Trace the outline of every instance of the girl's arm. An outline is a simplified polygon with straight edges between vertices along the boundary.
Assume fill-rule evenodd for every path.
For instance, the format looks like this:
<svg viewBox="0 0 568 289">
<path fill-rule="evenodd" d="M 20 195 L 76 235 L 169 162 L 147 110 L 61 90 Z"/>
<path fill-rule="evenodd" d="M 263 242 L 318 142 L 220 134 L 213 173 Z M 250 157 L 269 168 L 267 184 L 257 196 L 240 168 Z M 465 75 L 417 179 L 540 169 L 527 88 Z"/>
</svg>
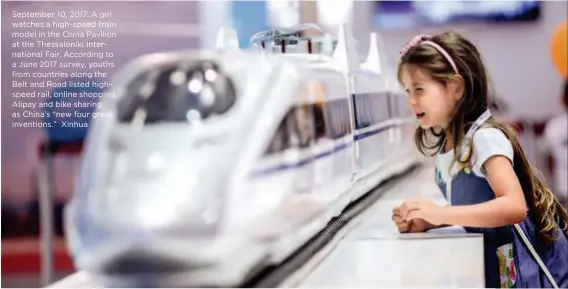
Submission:
<svg viewBox="0 0 568 289">
<path fill-rule="evenodd" d="M 443 224 L 439 225 L 435 225 L 423 219 L 415 219 L 411 221 L 413 222 L 408 221 L 404 221 L 403 216 L 405 213 L 402 208 L 396 206 L 393 210 L 393 214 L 392 219 L 396 224 L 399 229 L 399 231 L 403 231 L 408 232 L 411 227 L 411 223 L 421 229 L 417 231 L 426 231 L 450 226 L 452 225 Z"/>
<path fill-rule="evenodd" d="M 443 207 L 441 217 L 445 224 L 455 225 L 469 227 L 499 227 L 518 223 L 524 220 L 527 214 L 527 207 L 520 183 L 516 175 L 510 160 L 506 157 L 501 155 L 494 155 L 487 160 L 484 164 L 485 174 L 488 181 L 495 194 L 496 198 L 490 201 L 474 205 L 455 206 Z"/>
<path fill-rule="evenodd" d="M 422 221 L 426 223 L 427 230 L 437 229 L 446 227 L 453 226 L 451 225 L 446 223 L 438 225 L 435 225 L 423 220 Z M 447 205 L 443 207 L 446 208 L 450 207 L 451 206 Z"/>
</svg>

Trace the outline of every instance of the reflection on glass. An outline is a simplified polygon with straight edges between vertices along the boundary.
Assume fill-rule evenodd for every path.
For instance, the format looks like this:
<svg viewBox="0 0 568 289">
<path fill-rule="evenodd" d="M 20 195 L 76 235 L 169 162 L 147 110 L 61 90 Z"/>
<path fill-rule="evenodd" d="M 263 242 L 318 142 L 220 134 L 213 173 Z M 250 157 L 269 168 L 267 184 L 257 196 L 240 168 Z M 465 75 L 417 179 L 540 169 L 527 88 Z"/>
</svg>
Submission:
<svg viewBox="0 0 568 289">
<path fill-rule="evenodd" d="M 293 117 L 295 121 L 295 130 L 298 137 L 299 145 L 301 147 L 308 147 L 311 143 L 314 138 L 314 120 L 313 116 L 312 105 L 303 105 L 301 106 L 296 106 L 293 111 Z"/>
<path fill-rule="evenodd" d="M 163 67 L 141 74 L 128 86 L 126 95 L 118 105 L 118 117 L 121 122 L 134 122 L 139 121 L 146 124 L 161 122 L 192 122 L 201 121 L 215 115 L 221 115 L 228 111 L 236 101 L 236 94 L 235 87 L 231 79 L 223 73 L 218 65 L 208 61 L 203 61 L 187 67 Z"/>
</svg>

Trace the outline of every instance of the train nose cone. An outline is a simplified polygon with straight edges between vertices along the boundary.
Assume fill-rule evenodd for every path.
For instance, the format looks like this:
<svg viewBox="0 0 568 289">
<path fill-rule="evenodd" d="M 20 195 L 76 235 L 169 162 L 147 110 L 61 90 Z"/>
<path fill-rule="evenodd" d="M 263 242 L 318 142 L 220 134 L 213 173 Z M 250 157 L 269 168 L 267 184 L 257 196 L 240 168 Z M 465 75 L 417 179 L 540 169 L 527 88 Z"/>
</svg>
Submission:
<svg viewBox="0 0 568 289">
<path fill-rule="evenodd" d="M 100 182 L 90 197 L 93 207 L 92 216 L 99 222 L 110 228 L 129 230 L 135 229 L 164 231 L 184 228 L 184 233 L 197 234 L 207 234 L 215 232 L 218 224 L 218 216 L 221 199 L 209 185 L 207 177 L 208 168 L 197 164 L 202 160 L 195 158 L 192 164 L 184 163 L 178 159 L 187 160 L 184 154 L 174 154 L 165 158 L 170 164 L 162 170 L 153 171 L 136 164 L 129 165 L 128 169 L 114 171 L 106 182 Z M 139 154 L 135 154 L 131 159 L 142 158 Z"/>
</svg>

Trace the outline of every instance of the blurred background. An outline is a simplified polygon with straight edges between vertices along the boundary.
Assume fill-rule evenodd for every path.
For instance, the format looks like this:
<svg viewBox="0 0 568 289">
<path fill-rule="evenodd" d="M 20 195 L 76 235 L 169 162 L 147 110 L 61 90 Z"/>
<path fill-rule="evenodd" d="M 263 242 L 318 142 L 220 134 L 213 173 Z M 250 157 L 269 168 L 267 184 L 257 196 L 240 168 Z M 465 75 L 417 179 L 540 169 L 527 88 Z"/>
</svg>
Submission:
<svg viewBox="0 0 568 289">
<path fill-rule="evenodd" d="M 23 48 L 11 48 L 12 11 L 24 12 L 89 9 L 112 12 L 112 20 L 116 22 L 117 37 L 108 40 L 106 50 L 114 53 L 114 68 L 104 69 L 111 74 L 137 56 L 154 52 L 184 49 L 214 49 L 218 27 L 229 26 L 237 28 L 241 48 L 247 47 L 251 36 L 256 32 L 273 27 L 285 27 L 307 22 L 316 23 L 332 34 L 337 33 L 338 24 L 345 22 L 350 24 L 358 44 L 357 48 L 361 57 L 365 57 L 369 44 L 369 32 L 376 31 L 382 35 L 388 63 L 395 67 L 400 48 L 416 34 L 434 34 L 450 30 L 464 34 L 480 48 L 495 89 L 495 110 L 517 127 L 524 147 L 534 165 L 543 172 L 552 186 L 554 186 L 555 163 L 567 162 L 557 155 L 544 137 L 548 122 L 567 113 L 561 98 L 565 95 L 566 57 L 559 56 L 558 40 L 565 46 L 568 1 L 375 1 L 325 0 L 315 1 L 271 0 L 265 1 L 118 2 L 81 1 L 75 2 L 2 2 L 2 159 L 2 287 L 40 287 L 40 248 L 39 243 L 40 221 L 39 205 L 40 169 L 44 163 L 43 153 L 47 151 L 54 154 L 52 166 L 54 184 L 53 223 L 57 237 L 53 245 L 57 278 L 70 274 L 74 269 L 63 241 L 62 208 L 71 196 L 76 165 L 80 157 L 81 141 L 86 129 L 62 132 L 40 129 L 16 129 L 11 126 L 13 108 L 11 94 L 18 89 L 12 88 L 11 68 L 11 55 Z"/>
</svg>

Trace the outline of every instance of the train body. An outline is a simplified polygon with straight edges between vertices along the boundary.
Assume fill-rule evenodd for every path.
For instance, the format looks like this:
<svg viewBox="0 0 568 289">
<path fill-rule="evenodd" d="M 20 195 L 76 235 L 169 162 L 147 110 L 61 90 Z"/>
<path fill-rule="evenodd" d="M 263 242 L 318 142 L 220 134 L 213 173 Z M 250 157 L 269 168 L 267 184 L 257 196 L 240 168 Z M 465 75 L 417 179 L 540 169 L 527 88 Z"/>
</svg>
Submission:
<svg viewBox="0 0 568 289">
<path fill-rule="evenodd" d="M 221 50 L 214 52 L 176 52 L 148 55 L 134 61 L 115 76 L 111 90 L 117 97 L 104 100 L 99 112 L 111 113 L 112 117 L 94 120 L 89 134 L 75 195 L 67 208 L 66 223 L 70 248 L 78 269 L 87 271 L 104 284 L 115 286 L 238 286 L 254 268 L 281 262 L 322 229 L 349 204 L 370 191 L 382 181 L 420 161 L 413 144 L 414 121 L 403 92 L 395 83 L 394 77 L 371 67 L 369 61 L 377 61 L 378 51 L 371 51 L 366 63 L 358 64 L 346 29 L 342 29 L 334 56 L 306 54 L 272 54 L 235 50 Z"/>
</svg>

